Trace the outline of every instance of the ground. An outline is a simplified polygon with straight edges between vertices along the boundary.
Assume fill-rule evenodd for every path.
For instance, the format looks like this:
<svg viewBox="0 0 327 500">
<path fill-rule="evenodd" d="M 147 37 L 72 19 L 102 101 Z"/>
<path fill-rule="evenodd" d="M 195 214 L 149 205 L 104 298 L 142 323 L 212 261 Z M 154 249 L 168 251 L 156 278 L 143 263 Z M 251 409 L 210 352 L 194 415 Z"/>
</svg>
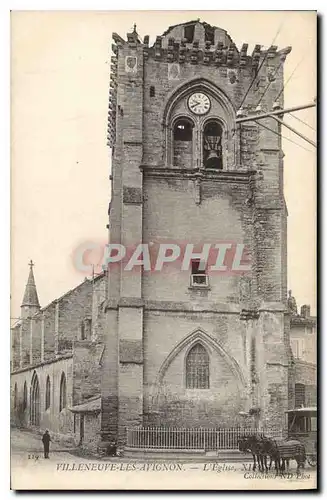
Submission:
<svg viewBox="0 0 327 500">
<path fill-rule="evenodd" d="M 11 489 L 164 489 L 186 489 L 201 490 L 238 489 L 242 490 L 253 489 L 311 489 L 316 487 L 316 470 L 307 466 L 301 476 L 297 476 L 295 461 L 291 465 L 290 473 L 283 478 L 275 478 L 272 472 L 267 478 L 258 473 L 253 473 L 249 462 L 226 463 L 217 461 L 213 458 L 204 460 L 178 459 L 167 460 L 153 459 L 120 459 L 116 458 L 104 459 L 77 456 L 75 451 L 56 444 L 51 444 L 49 461 L 43 458 L 41 439 L 39 435 L 35 435 L 30 432 L 14 429 L 11 433 Z"/>
</svg>

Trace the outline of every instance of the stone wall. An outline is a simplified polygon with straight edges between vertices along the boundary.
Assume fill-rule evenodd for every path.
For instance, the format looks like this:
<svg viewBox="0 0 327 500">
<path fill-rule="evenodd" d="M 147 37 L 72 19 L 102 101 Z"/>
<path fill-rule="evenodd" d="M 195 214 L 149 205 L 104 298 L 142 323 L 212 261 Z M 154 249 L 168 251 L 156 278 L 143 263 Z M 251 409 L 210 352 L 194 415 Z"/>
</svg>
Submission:
<svg viewBox="0 0 327 500">
<path fill-rule="evenodd" d="M 12 392 L 16 382 L 18 391 L 18 403 L 15 409 L 13 406 L 13 399 L 11 413 L 13 424 L 25 427 L 30 427 L 31 390 L 31 386 L 33 375 L 36 374 L 38 379 L 40 394 L 40 429 L 44 430 L 47 428 L 52 432 L 59 435 L 72 435 L 73 431 L 73 419 L 72 414 L 68 409 L 73 404 L 73 369 L 72 356 L 65 356 L 49 363 L 45 362 L 30 368 L 21 369 L 12 373 L 11 378 L 11 388 Z M 61 377 L 64 372 L 66 379 L 67 401 L 67 407 L 60 411 L 60 385 Z M 49 377 L 51 390 L 50 395 L 50 406 L 47 410 L 45 406 L 46 386 L 47 377 Z M 23 408 L 24 386 L 25 381 L 27 388 L 27 405 L 25 409 Z"/>
<path fill-rule="evenodd" d="M 99 442 L 99 434 L 101 423 L 101 417 L 99 413 L 91 413 L 81 414 L 79 413 L 74 415 L 75 421 L 74 425 L 75 431 L 74 436 L 75 444 L 80 446 L 88 452 L 96 452 Z M 83 425 L 84 429 L 84 436 L 82 442 L 80 439 L 80 433 L 81 419 L 85 420 Z"/>
<path fill-rule="evenodd" d="M 145 422 L 154 425 L 165 425 L 187 427 L 206 426 L 211 427 L 235 425 L 241 421 L 239 411 L 245 411 L 248 388 L 246 382 L 247 377 L 246 356 L 246 331 L 237 314 L 216 314 L 212 313 L 167 311 L 167 305 L 165 311 L 149 311 L 145 313 L 144 345 L 145 354 L 144 371 Z M 186 389 L 185 359 L 190 348 L 198 342 L 204 346 L 209 356 L 209 364 L 210 380 L 208 389 Z"/>
<path fill-rule="evenodd" d="M 245 201 L 249 195 L 248 183 L 240 184 L 235 177 L 232 182 L 219 179 L 203 182 L 201 189 L 202 204 L 195 204 L 195 189 L 194 182 L 183 178 L 171 179 L 167 173 L 167 177 L 156 177 L 146 176 L 144 188 L 144 207 L 143 242 L 174 243 L 181 247 L 181 255 L 175 263 L 164 266 L 162 271 L 143 272 L 143 298 L 150 300 L 157 300 L 194 302 L 215 301 L 227 303 L 248 302 L 250 294 L 249 279 L 251 273 L 232 272 L 232 267 L 236 244 L 246 244 L 250 254 L 253 247 L 251 219 L 251 210 L 246 206 Z M 204 296 L 190 291 L 190 270 L 181 271 L 183 253 L 188 242 L 197 246 L 194 251 L 201 252 L 204 244 L 229 243 L 232 247 L 226 254 L 225 263 L 228 267 L 228 272 L 209 272 L 210 290 L 203 292 Z M 211 267 L 215 264 L 218 251 L 214 250 L 208 263 Z M 163 207 L 158 211 L 158 206 Z"/>
<path fill-rule="evenodd" d="M 73 376 L 74 380 L 73 393 L 73 404 L 76 405 L 93 396 L 100 393 L 101 369 L 100 361 L 103 353 L 104 345 L 101 343 L 94 343 L 89 340 L 79 341 L 74 342 L 73 359 Z"/>
</svg>

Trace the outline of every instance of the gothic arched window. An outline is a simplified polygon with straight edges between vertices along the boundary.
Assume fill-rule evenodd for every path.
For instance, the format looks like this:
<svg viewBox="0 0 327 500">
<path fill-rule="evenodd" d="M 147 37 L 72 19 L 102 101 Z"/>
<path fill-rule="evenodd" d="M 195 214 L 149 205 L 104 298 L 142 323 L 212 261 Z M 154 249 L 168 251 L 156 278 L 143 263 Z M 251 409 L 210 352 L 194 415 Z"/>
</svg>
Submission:
<svg viewBox="0 0 327 500">
<path fill-rule="evenodd" d="M 183 118 L 177 121 L 174 126 L 173 131 L 173 165 L 176 166 L 188 167 L 192 167 L 193 149 L 193 144 L 192 140 L 193 136 L 193 124 L 189 119 Z"/>
<path fill-rule="evenodd" d="M 27 407 L 27 385 L 25 380 L 24 384 L 23 397 L 23 409 L 25 410 Z"/>
<path fill-rule="evenodd" d="M 47 377 L 46 382 L 46 386 L 45 403 L 45 410 L 46 410 L 50 407 L 51 399 L 51 395 L 50 397 L 51 392 L 51 388 L 50 379 L 48 375 Z"/>
<path fill-rule="evenodd" d="M 209 389 L 209 357 L 207 352 L 205 348 L 199 342 L 192 347 L 187 356 L 186 361 L 186 388 L 191 389 Z"/>
<path fill-rule="evenodd" d="M 61 376 L 60 387 L 60 400 L 59 411 L 61 412 L 67 405 L 67 401 L 66 382 L 66 377 L 64 371 Z"/>
<path fill-rule="evenodd" d="M 32 378 L 30 396 L 31 394 L 30 401 L 30 419 L 31 425 L 39 426 L 40 424 L 40 391 L 38 378 L 36 373 L 35 371 Z"/>
<path fill-rule="evenodd" d="M 203 161 L 204 167 L 214 169 L 223 169 L 222 158 L 222 126 L 216 121 L 209 121 L 205 126 L 203 132 Z"/>
</svg>

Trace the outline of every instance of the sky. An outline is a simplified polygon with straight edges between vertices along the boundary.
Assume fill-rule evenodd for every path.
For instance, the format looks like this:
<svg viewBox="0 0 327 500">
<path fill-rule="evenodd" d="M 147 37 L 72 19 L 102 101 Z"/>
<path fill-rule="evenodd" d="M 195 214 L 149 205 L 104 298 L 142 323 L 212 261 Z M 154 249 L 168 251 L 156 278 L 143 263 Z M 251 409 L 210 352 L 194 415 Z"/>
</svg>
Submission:
<svg viewBox="0 0 327 500">
<path fill-rule="evenodd" d="M 74 267 L 72 256 L 79 246 L 88 241 L 107 243 L 107 213 L 110 196 L 110 150 L 107 144 L 107 119 L 112 31 L 116 32 L 125 38 L 135 22 L 140 36 L 150 35 L 150 44 L 171 25 L 198 18 L 227 30 L 239 49 L 243 43 L 249 43 L 248 54 L 256 43 L 268 47 L 273 43 L 279 47 L 293 46 L 285 64 L 285 108 L 311 103 L 316 95 L 316 16 L 315 12 L 159 11 L 94 12 L 90 11 L 14 11 L 11 16 L 11 317 L 18 318 L 29 270 L 28 263 L 31 258 L 35 262 L 34 273 L 41 306 L 44 306 L 81 282 L 86 277 Z M 299 305 L 310 304 L 314 314 L 316 310 L 316 149 L 284 127 L 283 136 L 285 196 L 288 208 L 288 284 Z M 312 108 L 285 118 L 287 122 L 311 140 L 315 140 L 316 110 Z"/>
</svg>

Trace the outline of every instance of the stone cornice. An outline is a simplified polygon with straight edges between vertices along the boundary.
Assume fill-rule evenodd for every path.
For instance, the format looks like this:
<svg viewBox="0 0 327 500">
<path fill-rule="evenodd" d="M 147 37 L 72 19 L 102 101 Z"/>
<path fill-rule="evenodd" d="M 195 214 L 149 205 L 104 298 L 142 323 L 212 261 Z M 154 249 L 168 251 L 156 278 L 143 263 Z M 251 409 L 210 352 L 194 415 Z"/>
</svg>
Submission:
<svg viewBox="0 0 327 500">
<path fill-rule="evenodd" d="M 178 312 L 203 313 L 239 314 L 239 307 L 223 303 L 207 303 L 206 305 L 198 306 L 187 302 L 175 301 L 145 300 L 135 297 L 123 297 L 118 300 L 116 299 L 109 299 L 106 303 L 105 310 L 117 310 L 122 307 L 129 308 L 144 308 L 144 310 L 151 311 Z"/>
<path fill-rule="evenodd" d="M 256 172 L 253 170 L 225 170 L 203 169 L 193 168 L 187 169 L 164 165 L 160 166 L 141 165 L 140 168 L 142 170 L 145 177 L 170 178 L 177 178 L 195 180 L 207 181 L 207 180 L 224 183 L 229 182 L 248 183 L 249 181 Z"/>
<path fill-rule="evenodd" d="M 142 298 L 134 297 L 122 297 L 119 299 L 118 306 L 119 307 L 124 307 L 129 308 L 127 307 L 134 308 L 140 308 L 144 307 L 144 301 Z"/>
<path fill-rule="evenodd" d="M 239 315 L 239 308 L 228 304 L 220 303 L 208 303 L 204 305 L 199 306 L 188 302 L 164 301 L 154 300 L 149 300 L 144 302 L 145 310 L 150 311 L 178 312 L 201 313 L 209 313 L 232 314 Z"/>
<path fill-rule="evenodd" d="M 259 319 L 261 314 L 262 313 L 266 312 L 279 313 L 286 313 L 286 309 L 279 303 L 262 304 L 258 309 L 249 309 L 241 308 L 241 305 L 232 305 L 228 303 L 207 302 L 207 303 L 200 306 L 189 302 L 177 301 L 153 300 L 146 300 L 136 297 L 121 297 L 119 300 L 115 299 L 109 299 L 106 303 L 105 310 L 116 310 L 121 307 L 142 308 L 148 311 L 180 312 L 201 313 L 209 313 L 232 314 L 240 315 L 240 320 Z"/>
</svg>

